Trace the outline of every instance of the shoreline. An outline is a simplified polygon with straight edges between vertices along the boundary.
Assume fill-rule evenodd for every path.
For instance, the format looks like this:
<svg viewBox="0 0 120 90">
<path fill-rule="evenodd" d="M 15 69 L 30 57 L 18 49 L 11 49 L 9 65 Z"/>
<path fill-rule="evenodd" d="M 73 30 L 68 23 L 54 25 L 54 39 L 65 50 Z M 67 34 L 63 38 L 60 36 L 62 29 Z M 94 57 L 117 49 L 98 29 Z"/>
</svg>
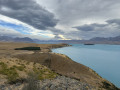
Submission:
<svg viewBox="0 0 120 90">
<path fill-rule="evenodd" d="M 66 55 L 65 54 L 52 52 L 54 54 L 60 55 L 60 56 L 69 58 L 70 59 L 73 61 L 73 60 Z M 85 65 L 85 67 L 88 67 L 91 72 L 94 72 L 94 74 L 98 75 L 101 79 L 102 77 L 92 69 Z M 105 45 L 120 45 L 120 44 L 108 44 L 108 43 Z M 100 44 L 102 43 L 95 43 L 97 44 L 93 44 L 93 45 Z M 66 47 L 66 46 L 62 46 L 64 47 L 60 47 L 61 48 Z M 67 44 L 69 45 L 68 46 L 73 46 L 71 45 Z M 56 49 L 57 48 L 53 48 L 51 49 Z M 111 83 L 111 82 L 107 80 L 107 81 Z M 84 45 L 86 44 L 81 43 Z M 73 78 L 75 79 L 76 79 L 78 78 Z M 72 78 L 74 77 L 70 77 Z M 80 80 L 79 78 L 78 80 Z M 53 50 L 51 50 L 51 51 L 52 51 Z M 80 64 L 80 63 L 79 62 L 79 64 Z M 112 82 L 112 84 L 113 84 L 113 83 Z M 58 48 L 59 48 L 59 47 L 58 47 Z"/>
<path fill-rule="evenodd" d="M 8 58 L 12 56 L 14 58 L 18 58 L 19 60 L 23 60 L 31 62 L 38 63 L 47 67 L 54 71 L 54 72 L 59 74 L 65 76 L 72 78 L 74 78 L 82 82 L 84 82 L 93 86 L 97 88 L 114 88 L 114 90 L 119 90 L 113 84 L 106 80 L 101 77 L 91 69 L 88 67 L 73 61 L 67 56 L 63 54 L 59 54 L 51 52 L 51 49 L 55 48 L 59 48 L 69 46 L 71 45 L 65 44 L 44 44 L 28 43 L 6 43 L 2 42 L 4 43 L 0 43 L 0 53 L 1 53 L 0 57 L 6 57 Z M 38 52 L 34 51 L 18 50 L 14 50 L 15 48 L 26 47 L 31 46 L 40 47 L 41 49 L 42 50 Z"/>
</svg>

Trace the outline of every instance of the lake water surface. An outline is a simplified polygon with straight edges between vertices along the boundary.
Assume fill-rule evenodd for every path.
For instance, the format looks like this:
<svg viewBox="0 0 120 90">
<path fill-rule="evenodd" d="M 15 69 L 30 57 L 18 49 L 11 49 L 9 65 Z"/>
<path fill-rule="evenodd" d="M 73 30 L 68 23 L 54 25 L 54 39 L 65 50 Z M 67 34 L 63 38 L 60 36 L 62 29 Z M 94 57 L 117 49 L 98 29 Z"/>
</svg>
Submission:
<svg viewBox="0 0 120 90">
<path fill-rule="evenodd" d="M 103 44 L 89 45 L 75 44 L 71 44 L 74 46 L 68 47 L 67 47 L 55 49 L 52 50 L 53 52 L 60 53 L 64 54 L 68 56 L 73 60 L 77 62 L 85 65 L 96 71 L 99 75 L 113 83 L 118 87 L 120 88 L 120 45 L 109 45 Z"/>
</svg>

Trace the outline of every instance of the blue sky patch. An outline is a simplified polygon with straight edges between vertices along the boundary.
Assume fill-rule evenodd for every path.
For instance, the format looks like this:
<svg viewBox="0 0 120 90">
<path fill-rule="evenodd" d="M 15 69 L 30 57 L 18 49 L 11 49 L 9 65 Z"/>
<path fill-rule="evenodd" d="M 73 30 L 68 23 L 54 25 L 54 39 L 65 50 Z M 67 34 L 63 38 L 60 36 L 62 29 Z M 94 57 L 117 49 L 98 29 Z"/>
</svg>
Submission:
<svg viewBox="0 0 120 90">
<path fill-rule="evenodd" d="M 0 20 L 0 26 L 6 27 L 12 29 L 13 29 L 23 34 L 30 34 L 30 33 L 26 31 L 29 30 L 29 28 L 25 27 L 22 25 L 18 25 L 7 22 L 3 21 Z"/>
</svg>

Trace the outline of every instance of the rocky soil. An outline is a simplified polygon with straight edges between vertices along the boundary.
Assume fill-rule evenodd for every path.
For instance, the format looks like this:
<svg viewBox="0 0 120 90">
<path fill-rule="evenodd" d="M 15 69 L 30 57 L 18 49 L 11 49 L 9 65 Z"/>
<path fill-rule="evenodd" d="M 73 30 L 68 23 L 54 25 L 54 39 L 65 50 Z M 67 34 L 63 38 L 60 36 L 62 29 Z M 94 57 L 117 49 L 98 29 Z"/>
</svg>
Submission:
<svg viewBox="0 0 120 90">
<path fill-rule="evenodd" d="M 49 80 L 51 79 L 40 80 L 42 81 L 37 81 L 37 84 L 39 88 L 37 89 L 40 90 L 95 90 L 95 87 L 93 87 L 86 83 L 81 82 L 77 80 L 73 79 L 63 76 L 59 76 L 54 79 Z M 22 84 L 24 83 L 17 83 L 13 85 L 8 84 L 0 85 L 0 90 L 24 90 L 26 83 Z"/>
<path fill-rule="evenodd" d="M 40 85 L 41 89 L 46 90 L 48 89 L 53 90 L 89 90 L 87 89 L 91 90 L 94 89 L 94 88 L 86 83 L 83 83 L 77 80 L 73 79 L 63 76 L 59 76 L 53 80 L 44 80 L 40 82 Z"/>
</svg>

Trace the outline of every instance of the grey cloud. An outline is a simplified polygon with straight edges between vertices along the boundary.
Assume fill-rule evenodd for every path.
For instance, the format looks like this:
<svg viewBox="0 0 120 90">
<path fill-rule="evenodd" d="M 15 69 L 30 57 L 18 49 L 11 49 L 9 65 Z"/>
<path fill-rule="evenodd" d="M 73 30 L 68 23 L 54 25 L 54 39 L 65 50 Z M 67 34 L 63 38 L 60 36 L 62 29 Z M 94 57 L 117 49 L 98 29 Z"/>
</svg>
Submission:
<svg viewBox="0 0 120 90">
<path fill-rule="evenodd" d="M 120 0 L 91 0 L 93 1 L 89 0 L 57 0 L 56 4 L 55 2 L 56 5 L 52 5 L 56 7 L 55 9 L 55 13 L 59 16 L 60 20 L 60 24 L 64 25 L 65 23 L 65 25 L 68 24 L 70 25 L 76 23 L 76 21 L 80 20 L 78 21 L 80 21 L 88 19 L 88 20 L 92 19 L 90 20 L 94 19 L 92 20 L 103 19 L 108 19 L 112 17 L 113 18 L 119 17 L 120 14 L 118 14 L 120 7 L 119 8 L 120 2 Z M 50 0 L 54 2 L 56 0 Z M 117 13 L 115 14 L 112 13 Z"/>
<path fill-rule="evenodd" d="M 72 27 L 78 29 L 79 30 L 86 31 L 90 31 L 94 30 L 94 27 L 90 25 L 82 25 L 84 26 L 80 26 Z"/>
<path fill-rule="evenodd" d="M 98 27 L 104 27 L 108 24 L 101 24 L 95 23 L 90 25 L 93 25 L 91 26 Z"/>
<path fill-rule="evenodd" d="M 112 29 L 108 31 L 109 30 L 104 30 L 100 29 L 95 31 L 89 32 L 82 32 L 84 31 L 80 32 L 82 31 L 72 32 L 68 33 L 64 35 L 66 37 L 72 39 L 89 39 L 95 37 L 110 37 L 119 36 L 120 35 L 120 31 L 118 30 L 114 30 L 112 27 Z M 110 28 L 109 27 L 109 29 L 110 29 Z"/>
<path fill-rule="evenodd" d="M 58 21 L 53 14 L 42 7 L 33 0 L 0 0 L 0 14 L 16 19 L 17 19 L 30 25 L 38 29 L 42 29 L 44 30 L 48 27 L 52 27 L 56 26 L 56 25 Z"/>
<path fill-rule="evenodd" d="M 32 0 L 0 0 L 0 14 L 1 14 L 17 19 L 35 27 L 36 28 L 40 29 L 44 29 L 51 30 L 56 36 L 56 38 L 61 38 L 56 35 L 62 34 L 67 38 L 75 39 L 78 38 L 90 38 L 94 36 L 110 36 L 120 34 L 120 30 L 118 27 L 120 24 L 118 19 L 110 19 L 113 18 L 118 18 L 120 15 L 120 13 L 118 13 L 120 9 L 120 0 L 38 0 L 36 1 L 43 2 L 44 2 L 44 5 L 41 2 L 41 4 L 47 8 L 53 12 L 53 13 L 50 13 L 50 12 L 43 8 L 34 1 Z M 64 31 L 53 27 L 56 26 L 57 23 L 59 27 L 62 26 L 64 30 Z M 108 24 L 99 24 L 96 22 L 106 21 L 104 20 L 108 20 L 105 22 Z M 54 13 L 57 17 L 58 19 L 59 17 L 59 22 L 56 20 L 54 15 L 52 14 Z M 78 31 L 75 32 L 73 28 L 69 28 L 73 26 L 75 26 L 74 29 L 75 27 Z M 95 24 L 86 24 L 84 23 L 93 23 Z M 115 25 L 113 23 L 117 24 L 116 25 L 115 27 L 111 25 Z M 79 24 L 80 22 L 80 26 L 76 26 Z M 85 25 L 81 25 L 83 24 L 85 24 Z"/>
<path fill-rule="evenodd" d="M 114 23 L 120 25 L 120 19 L 113 19 L 105 21 L 110 24 Z"/>
<path fill-rule="evenodd" d="M 47 28 L 47 29 L 52 31 L 54 34 L 54 35 L 59 34 L 63 34 L 65 33 L 61 30 L 56 28 L 51 27 Z"/>
<path fill-rule="evenodd" d="M 107 24 L 101 24 L 95 23 L 91 24 L 87 24 L 74 27 L 72 28 L 75 28 L 79 31 L 75 32 L 70 32 L 69 34 L 70 36 L 74 36 L 80 38 L 80 37 L 86 39 L 92 38 L 95 37 L 110 37 L 120 35 L 120 19 L 109 19 L 111 20 L 107 20 L 106 23 Z M 116 24 L 113 24 L 114 23 Z"/>
<path fill-rule="evenodd" d="M 58 35 L 56 34 L 54 38 L 56 40 L 61 40 L 62 38 Z"/>
<path fill-rule="evenodd" d="M 85 24 L 86 25 L 76 26 L 72 28 L 76 28 L 77 30 L 81 30 L 81 31 L 94 31 L 98 29 L 102 29 L 112 25 L 114 23 L 117 24 L 116 29 L 119 29 L 120 26 L 120 19 L 110 19 L 110 20 L 105 21 L 107 24 L 97 24 L 97 23 L 93 23 L 93 24 Z M 98 28 L 96 29 L 96 28 Z M 115 28 L 114 28 L 115 29 Z"/>
<path fill-rule="evenodd" d="M 87 24 L 79 26 L 73 27 L 74 28 L 75 28 L 82 31 L 94 31 L 96 27 L 101 28 L 106 26 L 108 24 L 99 24 L 96 23 L 88 25 Z"/>
<path fill-rule="evenodd" d="M 75 39 L 78 38 L 87 38 L 87 39 L 95 36 L 111 36 L 120 34 L 120 30 L 118 26 L 119 26 L 118 24 L 119 22 L 118 21 L 114 24 L 112 24 L 113 20 L 112 23 L 111 21 L 108 22 L 105 20 L 110 20 L 115 18 L 119 18 L 120 17 L 120 13 L 118 13 L 120 9 L 120 0 L 37 0 L 40 4 L 42 1 L 43 6 L 47 7 L 48 9 L 52 11 L 56 14 L 60 21 L 58 22 L 58 26 L 62 26 L 64 30 L 65 33 L 61 34 L 63 35 L 67 38 Z M 106 24 L 98 24 L 103 22 L 106 21 Z M 78 29 L 77 30 L 73 29 L 74 28 Z M 86 23 L 90 23 L 89 25 Z M 45 3 L 48 2 L 50 3 Z M 111 24 L 109 23 L 111 22 Z M 80 23 L 80 27 L 79 25 Z M 72 28 L 70 28 L 71 26 Z M 57 33 L 59 33 L 58 31 Z M 91 24 L 92 23 L 94 24 Z"/>
</svg>

